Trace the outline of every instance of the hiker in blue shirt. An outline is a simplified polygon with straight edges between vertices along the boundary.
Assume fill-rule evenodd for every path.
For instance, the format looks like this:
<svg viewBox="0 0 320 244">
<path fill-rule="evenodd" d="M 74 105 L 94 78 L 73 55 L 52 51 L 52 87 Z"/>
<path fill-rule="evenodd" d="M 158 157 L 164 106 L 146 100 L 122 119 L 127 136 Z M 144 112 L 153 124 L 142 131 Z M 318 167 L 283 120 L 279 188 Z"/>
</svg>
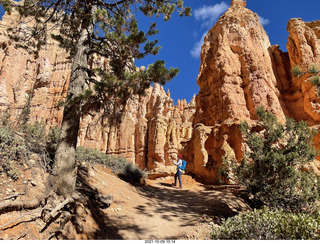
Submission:
<svg viewBox="0 0 320 244">
<path fill-rule="evenodd" d="M 175 182 L 171 184 L 174 186 L 176 186 L 177 181 L 177 177 L 179 180 L 179 189 L 183 188 L 182 187 L 182 182 L 181 178 L 182 170 L 185 170 L 186 163 L 183 159 L 182 161 L 182 156 L 180 155 L 178 155 L 178 159 L 177 163 L 173 162 L 177 167 L 177 171 L 174 177 L 175 181 Z"/>
</svg>

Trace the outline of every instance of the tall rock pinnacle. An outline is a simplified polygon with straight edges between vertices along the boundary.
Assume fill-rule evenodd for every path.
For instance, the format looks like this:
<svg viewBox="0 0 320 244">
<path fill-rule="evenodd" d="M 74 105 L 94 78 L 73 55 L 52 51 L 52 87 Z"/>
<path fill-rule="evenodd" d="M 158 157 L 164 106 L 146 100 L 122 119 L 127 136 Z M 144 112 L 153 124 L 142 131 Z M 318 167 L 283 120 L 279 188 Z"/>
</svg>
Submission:
<svg viewBox="0 0 320 244">
<path fill-rule="evenodd" d="M 201 53 L 201 65 L 197 83 L 200 87 L 200 91 L 197 97 L 197 121 L 211 126 L 217 123 L 222 123 L 227 120 L 242 120 L 250 118 L 256 119 L 255 111 L 257 106 L 262 105 L 267 109 L 277 115 L 278 119 L 283 121 L 285 117 L 278 98 L 279 92 L 276 86 L 277 82 L 274 74 L 271 57 L 269 51 L 271 45 L 268 37 L 265 31 L 259 22 L 259 17 L 249 9 L 245 8 L 246 2 L 241 0 L 234 0 L 228 11 L 220 17 L 215 26 L 210 30 L 205 38 Z"/>
<path fill-rule="evenodd" d="M 279 99 L 280 93 L 277 87 L 277 81 L 274 72 L 270 50 L 271 46 L 268 36 L 260 24 L 258 15 L 246 8 L 246 1 L 238 0 L 233 0 L 230 8 L 220 18 L 215 25 L 208 33 L 204 40 L 201 52 L 201 66 L 197 81 L 200 91 L 196 98 L 196 111 L 194 122 L 193 136 L 185 151 L 188 156 L 188 161 L 192 162 L 191 168 L 196 175 L 200 175 L 213 183 L 218 178 L 217 167 L 222 161 L 223 156 L 232 157 L 238 160 L 242 158 L 242 138 L 239 129 L 239 122 L 244 120 L 254 124 L 256 119 L 256 108 L 261 105 L 276 115 L 279 121 L 285 121 L 285 116 Z"/>
</svg>

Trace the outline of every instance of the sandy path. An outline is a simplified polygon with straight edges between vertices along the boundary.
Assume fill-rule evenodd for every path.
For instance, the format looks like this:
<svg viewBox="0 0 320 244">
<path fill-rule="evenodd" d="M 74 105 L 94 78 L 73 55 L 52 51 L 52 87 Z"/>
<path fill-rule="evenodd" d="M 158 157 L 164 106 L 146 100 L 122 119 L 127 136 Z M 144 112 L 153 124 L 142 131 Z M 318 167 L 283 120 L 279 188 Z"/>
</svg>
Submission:
<svg viewBox="0 0 320 244">
<path fill-rule="evenodd" d="M 165 240 L 176 239 L 209 239 L 210 231 L 210 223 L 218 221 L 223 217 L 232 216 L 237 213 L 248 209 L 247 205 L 239 198 L 234 195 L 229 189 L 219 191 L 211 189 L 193 181 L 190 176 L 183 176 L 184 189 L 177 189 L 170 186 L 171 178 L 154 181 L 149 179 L 146 186 L 136 188 L 120 180 L 114 176 L 107 177 L 103 174 L 104 179 L 99 179 L 99 173 L 94 177 L 110 190 L 108 193 L 114 195 L 114 202 L 109 209 L 105 210 L 108 226 L 102 233 L 109 232 L 106 238 L 130 240 L 147 240 L 160 239 Z"/>
<path fill-rule="evenodd" d="M 133 240 L 161 240 L 196 239 L 200 240 L 209 239 L 210 231 L 210 223 L 216 223 L 223 217 L 227 217 L 248 209 L 243 200 L 234 194 L 234 189 L 218 189 L 212 186 L 204 186 L 194 181 L 191 176 L 183 175 L 183 189 L 176 189 L 171 186 L 172 178 L 153 180 L 146 180 L 146 185 L 135 187 L 123 181 L 101 165 L 88 165 L 80 168 L 82 177 L 86 179 L 88 189 L 101 192 L 105 195 L 113 195 L 114 200 L 110 207 L 104 209 L 94 198 L 89 201 L 81 209 L 80 219 L 84 229 L 79 234 L 72 223 L 68 222 L 64 229 L 63 236 L 58 236 L 58 239 L 74 239 L 78 240 L 85 239 L 93 240 L 100 239 Z M 52 231 L 59 227 L 58 220 L 42 233 L 44 223 L 39 219 L 29 220 L 39 215 L 41 208 L 27 211 L 15 211 L 0 215 L 0 225 L 8 224 L 5 229 L 0 230 L 0 239 L 16 239 L 21 236 L 25 239 L 47 239 Z M 19 181 L 15 182 L 14 189 L 18 192 L 23 191 L 24 187 L 29 191 L 22 197 L 26 200 L 34 198 L 36 192 L 40 193 L 45 190 L 46 177 L 41 169 L 30 168 Z M 22 183 L 32 176 L 28 173 L 33 173 L 32 178 L 35 182 L 34 186 L 28 186 Z M 9 187 L 7 183 L 6 187 L 0 188 L 0 196 L 4 196 L 4 191 Z"/>
</svg>

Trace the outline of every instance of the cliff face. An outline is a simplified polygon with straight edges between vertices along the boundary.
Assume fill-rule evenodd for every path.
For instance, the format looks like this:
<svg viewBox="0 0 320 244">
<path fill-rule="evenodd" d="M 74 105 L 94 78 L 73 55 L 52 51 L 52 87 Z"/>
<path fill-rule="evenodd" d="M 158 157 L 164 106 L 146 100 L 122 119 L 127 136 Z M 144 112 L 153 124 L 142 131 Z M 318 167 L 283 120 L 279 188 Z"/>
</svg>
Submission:
<svg viewBox="0 0 320 244">
<path fill-rule="evenodd" d="M 309 22 L 304 22 L 300 19 L 291 19 L 288 24 L 287 28 L 289 35 L 287 46 L 291 67 L 298 65 L 305 69 L 309 68 L 313 64 L 320 68 L 320 21 Z M 298 119 L 303 119 L 309 121 L 310 124 L 318 124 L 320 120 L 320 108 L 319 104 L 320 100 L 316 95 L 315 91 L 311 83 L 305 81 L 305 77 L 301 78 L 293 78 L 291 81 L 291 93 L 285 95 L 285 100 L 291 114 Z"/>
<path fill-rule="evenodd" d="M 100 111 L 91 111 L 83 115 L 80 127 L 78 145 L 96 148 L 111 155 L 122 156 L 133 162 L 142 169 L 147 169 L 151 174 L 162 175 L 174 172 L 175 168 L 171 163 L 180 152 L 188 162 L 188 171 L 192 172 L 204 181 L 212 183 L 217 182 L 217 168 L 221 163 L 224 156 L 240 160 L 242 156 L 242 141 L 239 125 L 240 121 L 247 120 L 251 125 L 255 124 L 257 106 L 262 105 L 277 116 L 282 123 L 286 116 L 307 121 L 317 129 L 320 123 L 320 111 L 319 100 L 312 85 L 304 79 L 292 78 L 290 71 L 298 63 L 303 69 L 315 64 L 320 68 L 320 21 L 307 23 L 299 19 L 291 19 L 288 24 L 289 35 L 286 54 L 276 46 L 271 46 L 269 39 L 259 22 L 258 15 L 246 8 L 246 2 L 241 0 L 233 0 L 230 8 L 206 35 L 201 54 L 201 65 L 197 83 L 200 88 L 199 94 L 188 104 L 185 100 L 178 101 L 177 107 L 174 105 L 169 93 L 165 93 L 162 87 L 156 85 L 148 89 L 146 97 L 137 96 L 128 100 L 120 123 L 114 124 Z M 65 98 L 72 63 L 68 56 L 54 41 L 49 39 L 47 46 L 40 51 L 38 56 L 30 55 L 26 50 L 14 48 L 6 32 L 7 27 L 16 25 L 17 15 L 4 16 L 0 28 L 0 109 L 9 112 L 14 119 L 20 116 L 27 103 L 26 94 L 30 94 L 30 114 L 31 122 L 43 119 L 49 127 L 61 124 L 62 108 L 57 105 Z M 107 65 L 105 60 L 96 58 L 96 65 Z M 315 137 L 315 146 L 320 149 L 320 135 Z"/>
<path fill-rule="evenodd" d="M 32 97 L 30 102 L 31 110 L 30 118 L 31 122 L 43 120 L 49 126 L 60 124 L 62 115 L 62 109 L 58 107 L 58 102 L 63 100 L 66 94 L 72 62 L 64 50 L 60 49 L 56 43 L 49 39 L 46 47 L 41 50 L 37 56 L 30 54 L 25 49 L 16 49 L 8 36 L 7 28 L 17 25 L 18 21 L 18 14 L 13 12 L 10 16 L 6 14 L 1 18 L 3 19 L 0 25 L 0 42 L 1 46 L 0 51 L 0 109 L 8 111 L 13 119 L 18 119 L 23 110 L 27 105 L 28 95 Z"/>
</svg>

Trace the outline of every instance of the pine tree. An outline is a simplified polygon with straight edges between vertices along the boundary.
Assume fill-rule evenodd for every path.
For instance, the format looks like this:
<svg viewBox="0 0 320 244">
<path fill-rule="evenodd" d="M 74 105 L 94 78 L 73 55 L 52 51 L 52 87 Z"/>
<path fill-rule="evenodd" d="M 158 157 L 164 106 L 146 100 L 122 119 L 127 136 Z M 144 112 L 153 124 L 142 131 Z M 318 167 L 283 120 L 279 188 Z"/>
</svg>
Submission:
<svg viewBox="0 0 320 244">
<path fill-rule="evenodd" d="M 169 20 L 174 12 L 178 12 L 180 16 L 189 16 L 191 9 L 183 6 L 184 2 L 180 0 L 28 0 L 17 2 L 10 0 L 0 0 L 3 7 L 9 12 L 14 8 L 19 12 L 21 17 L 32 17 L 35 23 L 27 35 L 18 35 L 22 31 L 27 32 L 27 29 L 12 30 L 12 36 L 22 46 L 33 47 L 36 53 L 46 42 L 46 38 L 49 34 L 55 39 L 59 41 L 61 46 L 69 52 L 73 61 L 70 80 L 64 110 L 59 141 L 55 157 L 51 182 L 57 193 L 65 196 L 72 195 L 75 189 L 76 174 L 75 155 L 80 118 L 86 104 L 97 104 L 109 110 L 124 102 L 133 94 L 143 94 L 152 82 L 159 83 L 163 85 L 177 75 L 179 69 L 175 68 L 166 69 L 164 61 L 157 61 L 144 69 L 137 70 L 134 64 L 134 59 L 141 59 L 148 55 L 156 55 L 160 48 L 157 44 L 157 40 L 151 41 L 150 37 L 158 33 L 155 23 L 151 23 L 149 29 L 146 33 L 138 29 L 138 22 L 134 15 L 140 11 L 146 16 L 158 16 L 162 15 L 165 21 Z M 109 69 L 100 68 L 90 69 L 89 63 L 94 54 L 104 57 L 109 61 Z M 20 36 L 24 36 L 23 41 Z"/>
</svg>

